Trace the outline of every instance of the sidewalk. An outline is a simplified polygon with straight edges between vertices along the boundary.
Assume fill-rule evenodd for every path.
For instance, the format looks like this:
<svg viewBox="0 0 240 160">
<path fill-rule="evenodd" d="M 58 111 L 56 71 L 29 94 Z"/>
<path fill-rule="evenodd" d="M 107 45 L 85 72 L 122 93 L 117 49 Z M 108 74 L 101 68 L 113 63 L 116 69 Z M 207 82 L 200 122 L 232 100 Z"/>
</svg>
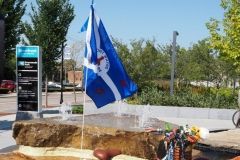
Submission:
<svg viewBox="0 0 240 160">
<path fill-rule="evenodd" d="M 16 143 L 13 137 L 12 136 L 12 124 L 14 123 L 16 116 L 16 114 L 10 114 L 12 115 L 0 116 L 0 153 L 3 153 L 8 152 L 17 148 Z M 44 109 L 43 113 L 44 118 L 47 117 L 51 117 L 59 115 L 58 112 L 59 108 L 57 107 L 52 108 Z"/>
<path fill-rule="evenodd" d="M 11 114 L 13 115 L 1 116 L 0 119 L 0 153 L 2 153 L 6 151 L 4 150 L 8 150 L 12 147 L 16 145 L 16 143 L 14 139 L 12 137 L 12 125 L 15 120 L 15 114 Z"/>
</svg>

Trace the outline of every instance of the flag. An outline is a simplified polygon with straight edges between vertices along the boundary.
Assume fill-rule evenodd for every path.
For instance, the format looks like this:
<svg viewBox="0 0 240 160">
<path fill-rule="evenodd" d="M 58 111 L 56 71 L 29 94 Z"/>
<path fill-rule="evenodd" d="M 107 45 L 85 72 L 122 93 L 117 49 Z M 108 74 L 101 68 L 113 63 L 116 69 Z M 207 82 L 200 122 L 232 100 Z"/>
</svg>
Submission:
<svg viewBox="0 0 240 160">
<path fill-rule="evenodd" d="M 90 14 L 81 31 L 87 30 L 86 35 L 86 44 L 84 60 L 84 82 L 85 90 L 88 96 L 94 101 L 95 105 L 99 108 L 112 102 L 126 98 L 132 95 L 137 91 L 137 87 L 135 83 L 130 79 L 125 70 L 112 44 L 101 20 L 95 13 L 93 6 L 91 6 Z"/>
</svg>

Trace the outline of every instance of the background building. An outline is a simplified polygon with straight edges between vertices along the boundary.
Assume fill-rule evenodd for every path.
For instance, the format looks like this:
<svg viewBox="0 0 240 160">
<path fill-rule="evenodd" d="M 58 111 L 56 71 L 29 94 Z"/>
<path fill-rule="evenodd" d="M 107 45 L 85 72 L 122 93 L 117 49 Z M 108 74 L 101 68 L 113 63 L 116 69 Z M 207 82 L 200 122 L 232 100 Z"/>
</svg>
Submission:
<svg viewBox="0 0 240 160">
<path fill-rule="evenodd" d="M 78 84 L 82 84 L 82 71 L 75 71 L 75 82 L 76 86 Z M 74 83 L 74 71 L 68 71 L 68 81 L 71 85 L 72 84 Z"/>
</svg>

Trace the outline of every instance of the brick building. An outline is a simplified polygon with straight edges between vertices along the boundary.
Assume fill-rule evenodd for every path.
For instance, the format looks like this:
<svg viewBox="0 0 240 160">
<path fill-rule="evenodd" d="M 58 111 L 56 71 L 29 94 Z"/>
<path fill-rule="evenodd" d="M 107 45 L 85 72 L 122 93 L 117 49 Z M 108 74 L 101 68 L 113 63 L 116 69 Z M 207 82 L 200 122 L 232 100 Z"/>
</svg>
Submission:
<svg viewBox="0 0 240 160">
<path fill-rule="evenodd" d="M 83 75 L 82 77 L 82 71 L 75 71 L 75 84 L 82 84 L 82 79 Z M 68 82 L 72 84 L 74 83 L 74 71 L 68 71 Z"/>
</svg>

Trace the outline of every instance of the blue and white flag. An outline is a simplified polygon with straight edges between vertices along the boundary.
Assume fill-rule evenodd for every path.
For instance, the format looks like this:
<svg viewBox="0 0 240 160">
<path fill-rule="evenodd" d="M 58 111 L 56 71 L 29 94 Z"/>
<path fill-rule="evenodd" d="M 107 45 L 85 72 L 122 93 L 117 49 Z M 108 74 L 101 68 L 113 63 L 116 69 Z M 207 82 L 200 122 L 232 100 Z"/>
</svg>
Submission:
<svg viewBox="0 0 240 160">
<path fill-rule="evenodd" d="M 85 90 L 88 96 L 94 101 L 95 105 L 99 108 L 105 105 L 113 102 L 119 100 L 123 99 L 132 95 L 137 91 L 137 87 L 135 83 L 130 79 L 125 70 L 109 38 L 107 33 L 101 20 L 95 13 L 93 6 L 92 5 L 89 17 L 84 25 L 81 30 L 82 31 L 87 30 L 86 35 L 86 45 L 84 61 L 84 76 Z"/>
</svg>

